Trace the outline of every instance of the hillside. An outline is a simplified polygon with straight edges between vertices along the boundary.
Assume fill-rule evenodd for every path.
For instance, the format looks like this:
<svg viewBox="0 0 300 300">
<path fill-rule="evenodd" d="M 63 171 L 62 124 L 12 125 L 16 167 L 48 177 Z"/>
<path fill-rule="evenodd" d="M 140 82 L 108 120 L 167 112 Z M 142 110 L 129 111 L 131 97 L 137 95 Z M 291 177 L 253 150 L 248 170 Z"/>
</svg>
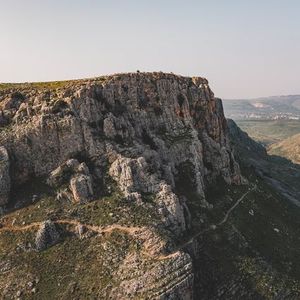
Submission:
<svg viewBox="0 0 300 300">
<path fill-rule="evenodd" d="M 299 251 L 300 247 L 299 207 L 297 201 L 300 170 L 289 162 L 270 158 L 263 147 L 252 140 L 236 126 L 225 119 L 221 100 L 214 97 L 205 78 L 197 77 L 192 78 L 163 73 L 139 73 L 119 74 L 84 80 L 33 84 L 2 84 L 0 91 L 0 196 L 1 213 L 0 226 L 0 294 L 3 299 L 205 299 L 296 299 L 300 297 Z"/>
<path fill-rule="evenodd" d="M 236 122 L 241 129 L 249 134 L 250 137 L 266 146 L 282 141 L 296 134 L 300 133 L 300 120 L 236 120 Z"/>
<path fill-rule="evenodd" d="M 271 154 L 285 157 L 289 159 L 293 162 L 299 164 L 300 164 L 300 134 L 296 134 L 288 138 L 276 143 L 272 144 L 268 149 L 269 153 Z"/>
<path fill-rule="evenodd" d="M 242 131 L 233 120 L 228 120 L 230 136 L 236 155 L 239 159 L 240 165 L 253 171 L 274 189 L 297 206 L 300 206 L 300 189 L 299 185 L 300 173 L 300 166 L 283 157 L 274 155 L 269 155 L 266 148 L 264 148 L 261 144 L 256 142 L 249 137 L 247 133 Z"/>
</svg>

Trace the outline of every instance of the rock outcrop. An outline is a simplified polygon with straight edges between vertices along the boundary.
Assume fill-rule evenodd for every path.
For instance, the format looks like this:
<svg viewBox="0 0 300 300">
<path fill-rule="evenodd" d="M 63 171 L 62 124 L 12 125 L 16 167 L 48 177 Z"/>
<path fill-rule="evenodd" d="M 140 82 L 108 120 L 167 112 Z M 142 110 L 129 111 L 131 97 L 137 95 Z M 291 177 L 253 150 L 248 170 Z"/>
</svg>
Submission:
<svg viewBox="0 0 300 300">
<path fill-rule="evenodd" d="M 3 205 L 7 203 L 9 199 L 10 189 L 11 184 L 10 179 L 9 169 L 10 165 L 9 158 L 7 150 L 3 147 L 0 147 L 0 206 Z"/>
<path fill-rule="evenodd" d="M 93 195 L 93 193 L 91 177 L 87 175 L 80 174 L 72 178 L 70 182 L 70 188 L 72 192 L 75 202 L 84 203 L 85 203 L 92 199 Z"/>
<path fill-rule="evenodd" d="M 94 192 L 93 189 L 92 177 L 90 173 L 89 169 L 85 163 L 80 163 L 75 159 L 69 159 L 69 160 L 50 173 L 50 175 L 47 181 L 49 185 L 55 188 L 58 188 L 65 184 L 69 185 L 69 190 L 70 190 L 73 201 L 79 203 L 84 203 L 88 202 L 93 199 Z M 60 190 L 58 194 L 62 194 Z"/>
<path fill-rule="evenodd" d="M 142 199 L 142 194 L 148 193 L 156 195 L 157 211 L 160 215 L 165 226 L 178 234 L 182 232 L 186 229 L 184 215 L 184 209 L 180 202 L 179 198 L 173 193 L 171 186 L 165 183 L 165 181 L 158 178 L 155 173 L 150 173 L 150 167 L 147 163 L 144 157 L 140 157 L 137 159 L 133 159 L 120 157 L 114 161 L 109 171 L 110 175 L 115 179 L 126 197 L 130 199 L 136 199 L 134 200 Z"/>
<path fill-rule="evenodd" d="M 176 299 L 189 300 L 193 299 L 193 279 L 192 264 L 190 256 L 185 253 L 179 253 L 177 256 L 160 264 L 153 264 L 149 266 L 146 266 L 140 263 L 139 257 L 133 256 L 131 255 L 125 258 L 123 263 L 116 272 L 116 276 L 121 279 L 121 283 L 119 287 L 111 291 L 110 298 L 115 299 L 129 299 L 138 292 L 140 299 L 160 299 L 164 300 L 171 299 Z M 132 271 L 128 276 L 128 269 L 132 269 Z M 136 278 L 140 278 L 137 282 Z"/>
<path fill-rule="evenodd" d="M 58 242 L 60 235 L 57 229 L 55 224 L 51 221 L 50 220 L 46 220 L 41 226 L 38 232 L 37 233 L 35 241 L 36 247 L 37 250 L 40 251 L 44 250 Z"/>
</svg>

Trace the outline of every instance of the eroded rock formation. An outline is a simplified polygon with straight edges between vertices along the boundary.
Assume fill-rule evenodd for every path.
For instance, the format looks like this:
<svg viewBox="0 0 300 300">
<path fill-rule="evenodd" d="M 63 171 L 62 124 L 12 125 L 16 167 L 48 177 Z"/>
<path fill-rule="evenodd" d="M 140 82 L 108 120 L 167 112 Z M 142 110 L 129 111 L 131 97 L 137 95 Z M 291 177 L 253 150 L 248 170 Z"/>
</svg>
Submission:
<svg viewBox="0 0 300 300">
<path fill-rule="evenodd" d="M 190 212 L 186 204 L 186 199 L 192 195 L 203 209 L 211 207 L 205 197 L 206 189 L 220 179 L 229 184 L 241 182 L 239 167 L 233 156 L 227 134 L 227 125 L 223 113 L 221 101 L 215 98 L 206 79 L 198 77 L 191 78 L 161 73 L 133 73 L 121 74 L 89 80 L 72 82 L 56 89 L 20 88 L 17 93 L 13 90 L 0 91 L 0 145 L 8 150 L 11 160 L 9 178 L 8 173 L 9 162 L 5 158 L 0 164 L 1 185 L 9 187 L 10 179 L 13 186 L 17 186 L 33 177 L 47 177 L 48 184 L 58 191 L 58 198 L 71 197 L 74 202 L 84 203 L 98 197 L 106 176 L 111 176 L 126 199 L 142 206 L 146 198 L 151 198 L 160 220 L 159 225 L 176 237 L 180 237 L 188 229 Z M 118 271 L 119 279 L 125 278 L 124 269 L 132 268 L 132 278 L 124 279 L 122 285 L 112 290 L 111 295 L 117 299 L 140 295 L 142 291 L 160 299 L 192 299 L 193 275 L 191 256 L 178 250 L 178 255 L 162 265 L 157 263 L 147 269 L 142 262 L 131 256 L 125 258 Z M 58 237 L 48 234 L 53 226 L 48 221 L 41 230 L 38 248 L 44 248 L 44 236 L 49 235 L 51 243 Z M 8 187 L 0 203 L 7 203 Z M 66 188 L 62 193 L 61 187 Z"/>
<path fill-rule="evenodd" d="M 100 168 L 106 158 L 113 164 L 123 169 L 121 176 L 125 180 L 133 180 L 132 188 L 142 192 L 158 192 L 161 179 L 173 188 L 175 187 L 176 175 L 182 163 L 191 162 L 195 179 L 195 188 L 198 194 L 203 196 L 203 205 L 207 204 L 204 198 L 205 186 L 220 176 L 228 183 L 239 181 L 239 171 L 232 155 L 227 136 L 226 121 L 224 117 L 221 101 L 215 98 L 204 78 L 190 78 L 160 73 L 135 73 L 116 75 L 93 80 L 79 81 L 55 90 L 42 90 L 26 88 L 17 92 L 12 91 L 1 92 L 1 112 L 11 130 L 1 130 L 1 145 L 5 146 L 13 158 L 11 179 L 14 184 L 26 181 L 31 176 L 46 176 L 71 158 L 79 156 L 94 160 L 96 166 Z M 126 172 L 125 168 L 131 169 L 131 175 Z M 121 179 L 121 189 L 125 188 Z"/>
<path fill-rule="evenodd" d="M 46 248 L 51 246 L 58 242 L 60 235 L 57 229 L 55 224 L 51 221 L 50 220 L 46 220 L 41 226 L 38 232 L 37 233 L 35 243 L 36 244 L 36 248 L 38 251 L 45 250 Z"/>
</svg>

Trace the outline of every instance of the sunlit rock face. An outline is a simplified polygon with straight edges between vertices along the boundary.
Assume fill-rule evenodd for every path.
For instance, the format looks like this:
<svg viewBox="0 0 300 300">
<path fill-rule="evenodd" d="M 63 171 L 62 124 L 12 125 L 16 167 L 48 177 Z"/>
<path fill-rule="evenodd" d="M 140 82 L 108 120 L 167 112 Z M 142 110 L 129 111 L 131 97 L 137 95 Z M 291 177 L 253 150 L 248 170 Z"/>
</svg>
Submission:
<svg viewBox="0 0 300 300">
<path fill-rule="evenodd" d="M 76 155 L 84 155 L 90 159 L 105 156 L 111 161 L 119 159 L 119 155 L 144 161 L 140 168 L 152 168 L 157 178 L 149 184 L 146 171 L 144 178 L 149 185 L 148 189 L 159 190 L 158 183 L 162 180 L 174 187 L 179 166 L 183 163 L 191 162 L 195 178 L 195 189 L 202 196 L 206 185 L 212 183 L 219 175 L 229 183 L 239 181 L 239 171 L 232 155 L 227 136 L 227 130 L 221 101 L 215 98 L 208 85 L 207 80 L 199 77 L 191 78 L 161 73 L 134 73 L 109 76 L 94 80 L 78 81 L 53 90 L 24 88 L 17 92 L 10 90 L 0 93 L 0 107 L 2 116 L 11 130 L 1 132 L 1 145 L 5 146 L 13 158 L 11 176 L 12 182 L 24 182 L 30 176 L 46 175 Z M 146 188 L 135 181 L 134 187 L 144 192 Z"/>
</svg>

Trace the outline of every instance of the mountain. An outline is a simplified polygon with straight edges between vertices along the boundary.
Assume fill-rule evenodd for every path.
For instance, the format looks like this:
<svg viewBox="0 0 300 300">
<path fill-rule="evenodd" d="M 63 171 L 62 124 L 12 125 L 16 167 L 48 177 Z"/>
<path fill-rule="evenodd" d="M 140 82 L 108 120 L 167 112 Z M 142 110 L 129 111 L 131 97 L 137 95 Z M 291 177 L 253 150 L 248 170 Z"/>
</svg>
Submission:
<svg viewBox="0 0 300 300">
<path fill-rule="evenodd" d="M 276 120 L 280 119 L 289 120 L 300 120 L 300 95 L 290 95 L 288 96 L 280 96 L 266 97 L 251 99 L 237 99 L 233 100 L 229 99 L 223 101 L 226 117 L 236 120 L 250 119 L 255 120 L 259 119 L 268 120 Z"/>
<path fill-rule="evenodd" d="M 0 294 L 3 299 L 208 299 L 295 299 L 300 297 L 299 251 L 300 247 L 299 207 L 297 201 L 299 169 L 286 161 L 268 156 L 264 148 L 252 140 L 233 123 L 225 119 L 221 100 L 214 97 L 206 79 L 199 77 L 192 78 L 163 73 L 139 73 L 119 74 L 91 79 L 64 82 L 0 85 L 0 202 L 2 215 L 0 221 Z"/>
<path fill-rule="evenodd" d="M 289 159 L 293 162 L 297 164 L 300 164 L 300 134 L 296 134 L 288 138 L 276 143 L 272 144 L 268 149 L 270 154 L 272 154 L 285 157 Z"/>
<path fill-rule="evenodd" d="M 1 290 L 4 296 L 12 295 L 16 284 L 28 298 L 27 281 L 37 284 L 36 298 L 47 298 L 55 290 L 54 298 L 63 298 L 75 293 L 76 297 L 88 297 L 122 299 L 134 297 L 182 297 L 188 298 L 193 289 L 193 264 L 191 256 L 178 246 L 191 230 L 193 223 L 192 214 L 209 209 L 210 205 L 205 198 L 205 190 L 220 178 L 229 184 L 240 183 L 241 179 L 238 166 L 231 152 L 221 102 L 214 97 L 205 78 L 188 78 L 162 73 L 136 73 L 116 75 L 71 83 L 56 88 L 27 85 L 21 87 L 17 86 L 1 90 L 2 128 L 0 137 L 3 156 L 1 183 L 6 188 L 2 191 L 1 202 L 6 205 L 8 213 L 2 218 L 2 265 L 13 271 L 15 278 L 2 278 Z M 63 257 L 63 266 L 57 265 L 57 257 Z M 57 244 L 44 253 L 36 253 Z M 27 267 L 17 264 L 20 258 Z M 205 227 L 198 222 L 194 227 Z"/>
</svg>

